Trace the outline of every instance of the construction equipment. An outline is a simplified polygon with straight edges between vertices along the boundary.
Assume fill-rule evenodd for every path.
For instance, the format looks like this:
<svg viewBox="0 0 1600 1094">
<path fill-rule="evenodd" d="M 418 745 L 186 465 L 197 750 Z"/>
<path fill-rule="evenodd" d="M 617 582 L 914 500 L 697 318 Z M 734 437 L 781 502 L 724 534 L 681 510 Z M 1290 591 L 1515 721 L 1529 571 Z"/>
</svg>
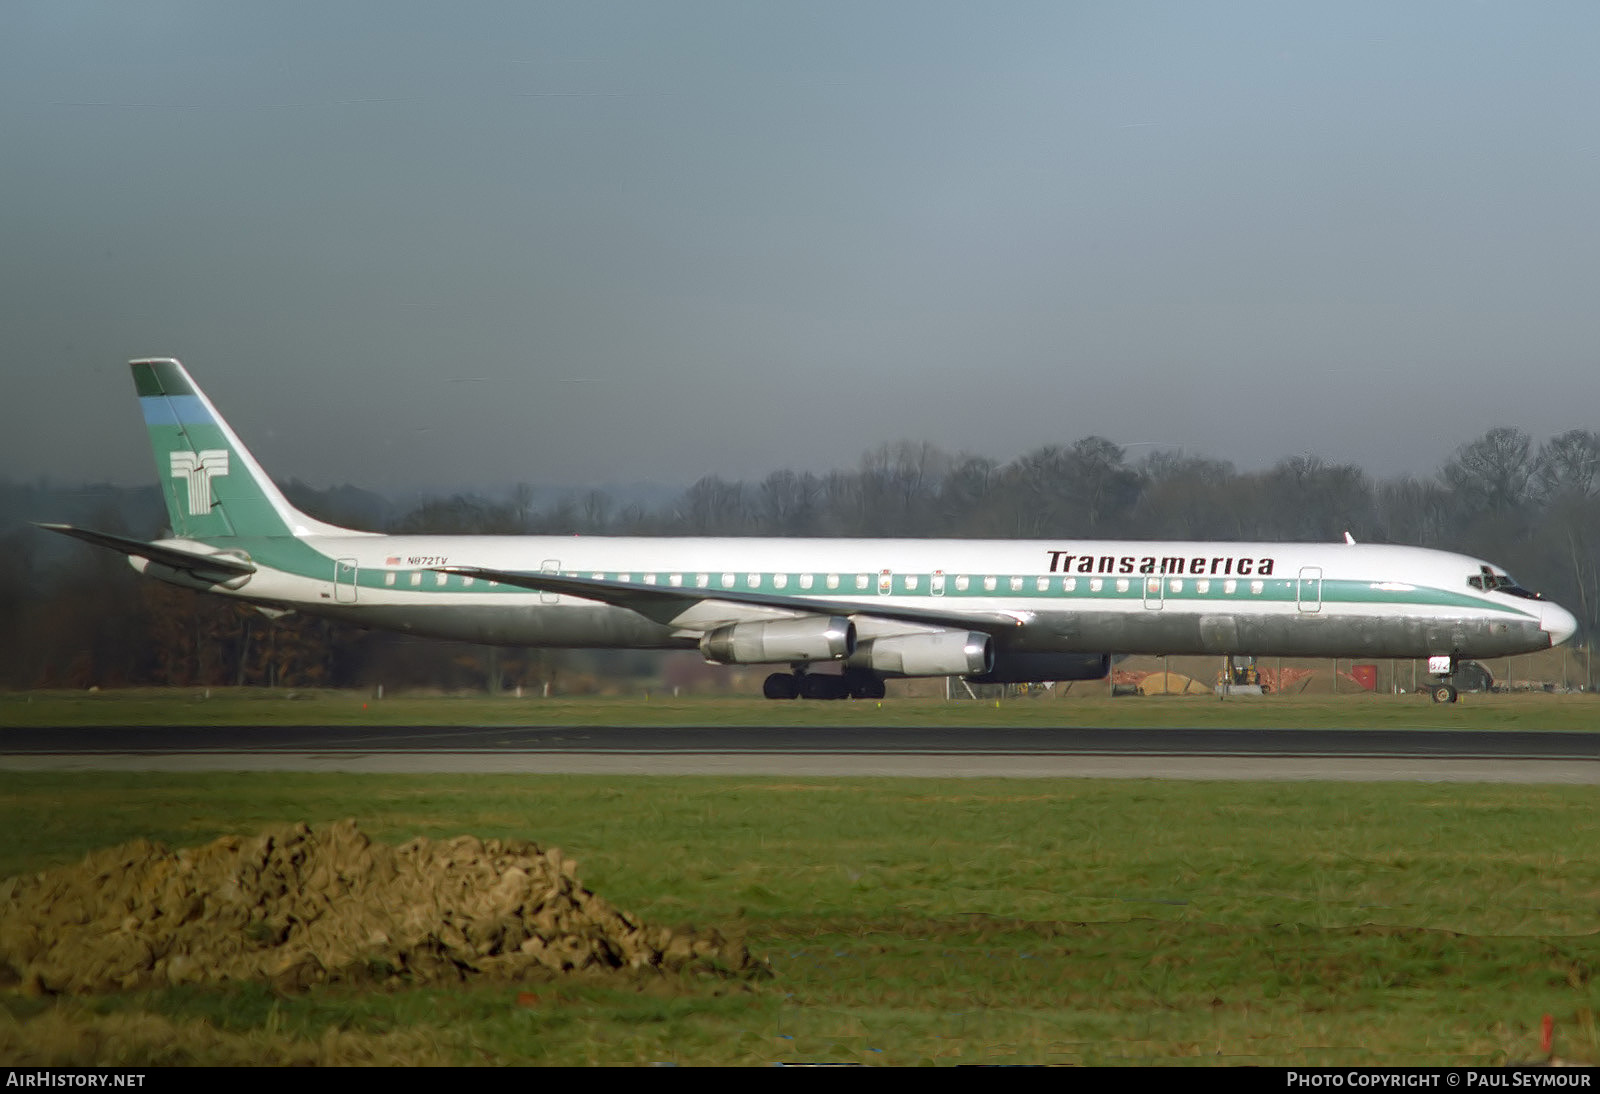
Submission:
<svg viewBox="0 0 1600 1094">
<path fill-rule="evenodd" d="M 1256 665 L 1256 657 L 1248 655 L 1231 655 L 1225 660 L 1223 670 L 1217 674 L 1217 685 L 1215 690 L 1217 694 L 1232 694 L 1261 695 L 1267 692 L 1268 688 L 1262 684 Z"/>
</svg>

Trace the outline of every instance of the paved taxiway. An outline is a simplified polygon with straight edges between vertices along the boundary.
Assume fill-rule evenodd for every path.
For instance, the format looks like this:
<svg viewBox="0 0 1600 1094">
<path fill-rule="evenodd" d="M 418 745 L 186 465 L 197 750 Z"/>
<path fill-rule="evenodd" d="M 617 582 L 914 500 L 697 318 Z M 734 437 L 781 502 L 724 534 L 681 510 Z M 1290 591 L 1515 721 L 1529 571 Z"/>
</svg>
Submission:
<svg viewBox="0 0 1600 1094">
<path fill-rule="evenodd" d="M 1414 730 L 987 728 L 589 727 L 116 727 L 0 730 L 0 771 L 218 771 L 261 770 L 418 773 L 552 773 L 677 775 L 1098 777 L 1275 780 L 1393 780 L 1600 784 L 1600 734 L 1565 732 L 1465 732 Z"/>
</svg>

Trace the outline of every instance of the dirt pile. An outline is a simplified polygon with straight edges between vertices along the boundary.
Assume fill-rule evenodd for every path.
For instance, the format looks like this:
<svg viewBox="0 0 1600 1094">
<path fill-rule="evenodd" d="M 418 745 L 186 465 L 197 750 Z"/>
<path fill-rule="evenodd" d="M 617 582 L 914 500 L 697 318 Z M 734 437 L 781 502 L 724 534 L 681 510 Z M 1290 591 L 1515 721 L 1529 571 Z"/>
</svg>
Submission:
<svg viewBox="0 0 1600 1094">
<path fill-rule="evenodd" d="M 265 979 L 284 991 L 332 981 L 438 982 L 477 977 L 516 980 L 589 970 L 624 969 L 751 974 L 763 969 L 744 946 L 710 933 L 647 927 L 578 884 L 575 862 L 530 842 L 462 837 L 440 841 L 417 839 L 398 847 L 374 844 L 348 819 L 318 833 L 300 824 L 175 852 L 143 840 L 90 854 L 80 865 L 0 882 L 0 977 L 41 993 L 123 990 L 203 981 Z"/>
</svg>

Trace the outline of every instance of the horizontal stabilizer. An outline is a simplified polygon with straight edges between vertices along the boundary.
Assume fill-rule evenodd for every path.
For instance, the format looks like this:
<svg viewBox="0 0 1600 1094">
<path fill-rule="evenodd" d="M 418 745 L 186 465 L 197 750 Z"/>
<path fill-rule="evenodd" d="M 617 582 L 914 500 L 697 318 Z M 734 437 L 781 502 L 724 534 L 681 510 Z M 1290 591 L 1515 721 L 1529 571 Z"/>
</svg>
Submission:
<svg viewBox="0 0 1600 1094">
<path fill-rule="evenodd" d="M 37 527 L 65 535 L 130 556 L 139 557 L 175 570 L 190 572 L 200 576 L 238 577 L 255 573 L 257 569 L 251 562 L 231 554 L 209 554 L 161 544 L 157 544 L 61 524 L 36 523 Z"/>
</svg>

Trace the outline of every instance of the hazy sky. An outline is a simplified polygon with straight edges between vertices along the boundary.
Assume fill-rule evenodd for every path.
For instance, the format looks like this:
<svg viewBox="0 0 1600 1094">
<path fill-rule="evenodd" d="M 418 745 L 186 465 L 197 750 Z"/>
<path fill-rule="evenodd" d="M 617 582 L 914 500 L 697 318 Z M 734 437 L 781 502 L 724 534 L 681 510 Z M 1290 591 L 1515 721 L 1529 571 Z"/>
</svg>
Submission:
<svg viewBox="0 0 1600 1094">
<path fill-rule="evenodd" d="M 518 482 L 587 484 L 855 467 L 863 450 L 906 437 L 1001 459 L 1096 432 L 1123 443 L 1155 442 L 1257 468 L 1305 450 L 1383 475 L 1434 472 L 1459 444 L 1503 423 L 1545 436 L 1600 423 L 1600 6 L 1592 3 L 926 3 L 848 2 L 184 3 L 11 0 L 0 5 L 0 477 L 150 482 L 155 474 L 123 361 L 137 355 L 180 356 L 275 477 L 389 490 Z"/>
</svg>

